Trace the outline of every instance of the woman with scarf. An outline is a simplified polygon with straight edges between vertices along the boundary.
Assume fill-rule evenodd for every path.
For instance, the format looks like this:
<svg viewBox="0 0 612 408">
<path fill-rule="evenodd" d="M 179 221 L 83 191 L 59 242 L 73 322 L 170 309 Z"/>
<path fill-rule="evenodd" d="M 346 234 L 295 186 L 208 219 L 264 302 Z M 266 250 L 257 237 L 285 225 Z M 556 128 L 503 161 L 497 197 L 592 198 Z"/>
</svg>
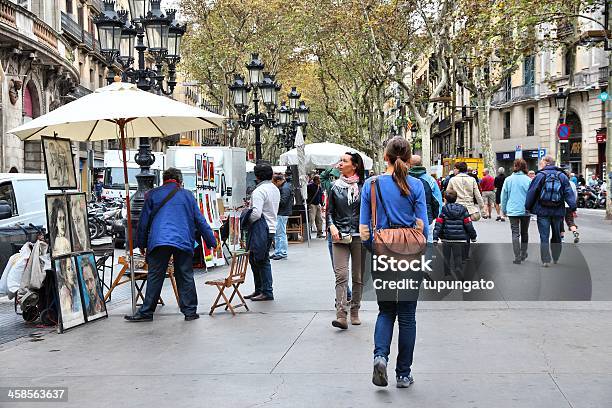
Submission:
<svg viewBox="0 0 612 408">
<path fill-rule="evenodd" d="M 332 321 L 332 326 L 342 329 L 348 329 L 347 312 L 347 293 L 349 266 L 350 259 L 353 292 L 350 304 L 350 312 L 351 324 L 360 325 L 359 311 L 363 287 L 362 247 L 359 232 L 360 207 L 361 203 L 360 193 L 364 180 L 364 165 L 361 156 L 357 153 L 348 152 L 343 155 L 339 165 L 341 176 L 334 184 L 330 190 L 327 214 L 327 224 L 332 238 L 333 264 L 335 275 L 336 309 L 336 319 Z"/>
</svg>

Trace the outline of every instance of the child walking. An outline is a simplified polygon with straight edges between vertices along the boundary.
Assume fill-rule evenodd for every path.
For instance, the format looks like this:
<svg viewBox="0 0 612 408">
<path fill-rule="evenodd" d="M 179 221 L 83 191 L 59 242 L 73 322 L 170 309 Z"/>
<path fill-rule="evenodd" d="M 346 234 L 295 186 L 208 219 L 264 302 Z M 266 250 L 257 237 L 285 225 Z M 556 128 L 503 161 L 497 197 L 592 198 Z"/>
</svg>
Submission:
<svg viewBox="0 0 612 408">
<path fill-rule="evenodd" d="M 436 243 L 440 238 L 443 242 L 444 270 L 445 276 L 450 276 L 451 262 L 457 279 L 463 279 L 464 247 L 469 241 L 476 242 L 477 234 L 473 226 L 470 216 L 466 207 L 460 204 L 456 203 L 457 195 L 455 191 L 447 190 L 445 194 L 446 203 L 442 209 L 440 216 L 436 219 L 436 223 L 433 235 L 433 242 Z"/>
</svg>

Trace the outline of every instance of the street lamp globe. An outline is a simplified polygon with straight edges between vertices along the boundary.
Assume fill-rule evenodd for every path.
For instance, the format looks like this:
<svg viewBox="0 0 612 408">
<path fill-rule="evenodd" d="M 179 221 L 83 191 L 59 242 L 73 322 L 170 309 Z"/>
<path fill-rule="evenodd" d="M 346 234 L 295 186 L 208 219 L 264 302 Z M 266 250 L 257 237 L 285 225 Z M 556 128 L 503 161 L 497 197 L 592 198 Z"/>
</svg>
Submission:
<svg viewBox="0 0 612 408">
<path fill-rule="evenodd" d="M 263 79 L 259 85 L 259 89 L 261 90 L 262 99 L 265 107 L 270 111 L 274 110 L 275 106 L 274 96 L 275 92 L 276 85 L 274 81 L 274 76 L 267 72 L 263 72 Z"/>
<path fill-rule="evenodd" d="M 149 0 L 128 0 L 128 5 L 132 19 L 133 21 L 138 22 L 142 20 L 147 15 L 150 8 Z"/>
<path fill-rule="evenodd" d="M 288 108 L 285 101 L 283 101 L 281 106 L 279 110 L 279 121 L 280 125 L 285 126 L 289 125 L 290 121 L 291 111 L 289 107 Z"/>
<path fill-rule="evenodd" d="M 137 33 L 136 29 L 129 21 L 127 17 L 127 11 L 122 11 L 119 15 L 125 15 L 126 18 L 124 20 L 125 24 L 121 32 L 119 52 L 119 56 L 118 58 L 124 69 L 128 67 L 133 63 L 134 59 L 134 52 L 135 40 Z"/>
<path fill-rule="evenodd" d="M 298 115 L 298 120 L 300 125 L 303 126 L 307 125 L 310 109 L 306 104 L 303 100 L 299 102 L 299 105 L 296 111 Z"/>
<path fill-rule="evenodd" d="M 108 60 L 112 61 L 119 51 L 122 30 L 124 26 L 124 22 L 114 8 L 115 2 L 116 1 L 108 0 L 104 2 L 104 12 L 95 18 L 94 22 L 97 26 L 98 36 L 100 43 L 101 52 Z"/>
<path fill-rule="evenodd" d="M 259 53 L 252 53 L 250 62 L 245 65 L 248 70 L 249 74 L 249 81 L 252 86 L 257 86 L 262 80 L 262 73 L 264 68 L 264 64 L 259 58 Z"/>
<path fill-rule="evenodd" d="M 282 125 L 279 123 L 277 123 L 274 127 L 274 133 L 277 138 L 278 138 L 282 137 L 284 132 L 283 129 Z"/>
<path fill-rule="evenodd" d="M 175 10 L 169 10 L 167 15 L 164 15 L 161 10 L 161 0 L 151 0 L 150 4 L 151 8 L 146 17 L 142 19 L 142 24 L 145 30 L 149 51 L 151 53 L 158 59 L 164 57 L 168 50 L 169 27 L 172 21 L 174 20 Z"/>
<path fill-rule="evenodd" d="M 244 77 L 239 74 L 235 74 L 233 83 L 229 87 L 233 103 L 238 112 L 244 113 L 248 104 L 247 97 L 247 93 L 248 91 L 247 86 L 244 81 Z"/>
<path fill-rule="evenodd" d="M 299 99 L 302 95 L 298 92 L 296 87 L 292 87 L 290 92 L 288 93 L 289 103 L 289 108 L 293 110 L 297 109 Z"/>
<path fill-rule="evenodd" d="M 558 92 L 555 95 L 556 103 L 558 108 L 560 112 L 564 112 L 568 95 L 564 90 L 563 88 L 559 88 Z"/>
<path fill-rule="evenodd" d="M 174 20 L 171 24 L 169 28 L 168 41 L 168 48 L 167 57 L 170 63 L 178 63 L 180 59 L 180 51 L 182 38 L 186 31 L 186 25 L 181 25 L 178 21 Z"/>
<path fill-rule="evenodd" d="M 279 100 L 279 94 L 282 87 L 283 86 L 279 83 L 277 82 L 275 83 L 274 98 L 274 105 L 277 106 L 278 106 Z"/>
</svg>

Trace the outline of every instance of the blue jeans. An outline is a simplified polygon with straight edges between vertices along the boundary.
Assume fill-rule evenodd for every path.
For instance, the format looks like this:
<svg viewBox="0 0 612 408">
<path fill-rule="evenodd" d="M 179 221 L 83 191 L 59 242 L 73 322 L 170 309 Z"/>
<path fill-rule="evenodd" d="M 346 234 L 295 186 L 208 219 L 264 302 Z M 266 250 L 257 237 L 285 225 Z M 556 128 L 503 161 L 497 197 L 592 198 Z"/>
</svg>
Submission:
<svg viewBox="0 0 612 408">
<path fill-rule="evenodd" d="M 265 253 L 265 257 L 257 262 L 250 258 L 251 267 L 254 277 L 255 293 L 264 295 L 269 297 L 273 297 L 273 290 L 272 285 L 273 283 L 271 267 L 269 256 L 269 249 L 274 239 L 274 234 L 268 234 L 268 249 Z"/>
<path fill-rule="evenodd" d="M 559 259 L 562 247 L 561 240 L 561 228 L 564 220 L 563 216 L 537 216 L 537 222 L 540 238 L 540 243 L 541 261 L 544 263 L 551 263 L 551 249 L 552 251 L 552 259 L 555 263 Z"/>
<path fill-rule="evenodd" d="M 174 271 L 175 278 L 179 294 L 179 308 L 184 315 L 188 316 L 196 314 L 198 301 L 196 288 L 193 273 L 193 254 L 183 251 L 171 246 L 160 246 L 155 248 L 147 255 L 148 271 L 145 297 L 139 313 L 144 316 L 153 316 L 157 305 L 166 275 L 169 261 L 171 256 L 173 257 Z"/>
<path fill-rule="evenodd" d="M 287 257 L 288 241 L 286 231 L 287 224 L 288 220 L 288 216 L 282 216 L 278 215 L 277 218 L 276 232 L 274 237 L 275 249 L 274 255 L 280 257 Z"/>
<path fill-rule="evenodd" d="M 381 356 L 388 360 L 396 316 L 399 326 L 398 353 L 396 367 L 396 376 L 406 376 L 410 375 L 416 338 L 416 318 L 415 318 L 417 303 L 416 301 L 397 302 L 379 301 L 379 312 L 376 323 L 374 335 L 374 357 Z"/>
</svg>

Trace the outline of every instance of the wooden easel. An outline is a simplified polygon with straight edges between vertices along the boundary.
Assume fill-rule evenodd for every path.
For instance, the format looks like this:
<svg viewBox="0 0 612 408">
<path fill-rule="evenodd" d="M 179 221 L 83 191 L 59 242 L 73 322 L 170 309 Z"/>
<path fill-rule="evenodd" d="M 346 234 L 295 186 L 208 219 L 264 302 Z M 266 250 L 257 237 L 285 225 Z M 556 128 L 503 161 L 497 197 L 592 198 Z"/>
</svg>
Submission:
<svg viewBox="0 0 612 408">
<path fill-rule="evenodd" d="M 142 292 L 148 276 L 148 267 L 143 257 L 134 255 L 134 259 L 135 269 L 134 274 L 134 278 L 137 295 L 136 296 L 136 302 L 140 298 L 144 303 L 144 296 Z M 118 262 L 122 267 L 109 289 L 104 298 L 105 303 L 110 296 L 115 287 L 131 282 L 130 276 L 126 274 L 129 268 L 129 262 L 125 256 L 120 256 Z M 174 267 L 170 263 L 167 270 L 166 276 L 170 279 L 177 303 L 179 303 L 179 296 L 174 274 Z M 165 305 L 160 295 L 158 304 Z"/>
</svg>

